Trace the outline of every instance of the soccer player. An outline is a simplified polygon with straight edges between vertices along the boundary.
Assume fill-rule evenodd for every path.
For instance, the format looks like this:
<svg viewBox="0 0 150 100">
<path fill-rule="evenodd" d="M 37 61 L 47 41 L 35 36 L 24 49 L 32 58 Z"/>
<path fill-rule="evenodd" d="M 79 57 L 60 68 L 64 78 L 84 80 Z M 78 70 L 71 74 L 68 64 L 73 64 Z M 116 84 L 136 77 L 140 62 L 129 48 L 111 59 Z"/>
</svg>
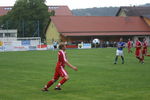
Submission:
<svg viewBox="0 0 150 100">
<path fill-rule="evenodd" d="M 51 79 L 53 80 L 51 80 L 46 84 L 42 90 L 43 91 L 48 91 L 48 88 L 55 82 L 60 78 L 58 77 L 62 77 L 62 79 L 55 88 L 55 90 L 61 90 L 60 86 L 61 88 L 61 84 L 62 85 L 69 79 L 69 75 L 67 73 L 65 69 L 65 65 L 69 65 L 68 66 L 76 71 L 78 70 L 77 67 L 74 66 L 70 64 L 66 57 L 66 53 L 65 52 L 66 48 L 65 44 L 60 44 L 59 47 L 60 50 L 58 52 L 58 60 L 55 70 L 54 77 Z"/>
<path fill-rule="evenodd" d="M 128 53 L 132 53 L 131 49 L 132 45 L 131 40 L 129 38 L 127 44 L 128 49 Z"/>
<path fill-rule="evenodd" d="M 136 47 L 135 45 L 136 48 L 135 55 L 137 59 L 138 59 L 140 63 L 143 63 L 142 54 L 141 47 L 142 49 L 142 44 L 139 40 L 138 38 L 136 41 Z"/>
<path fill-rule="evenodd" d="M 123 65 L 124 63 L 124 58 L 123 49 L 125 46 L 125 41 L 124 43 L 122 38 L 119 39 L 121 40 L 117 43 L 117 47 L 115 60 L 114 64 L 117 64 L 118 56 L 121 56 L 122 62 Z"/>
<path fill-rule="evenodd" d="M 142 58 L 144 64 L 144 56 L 147 56 L 147 49 L 148 45 L 146 39 L 144 37 L 142 47 L 143 47 L 142 50 Z"/>
</svg>

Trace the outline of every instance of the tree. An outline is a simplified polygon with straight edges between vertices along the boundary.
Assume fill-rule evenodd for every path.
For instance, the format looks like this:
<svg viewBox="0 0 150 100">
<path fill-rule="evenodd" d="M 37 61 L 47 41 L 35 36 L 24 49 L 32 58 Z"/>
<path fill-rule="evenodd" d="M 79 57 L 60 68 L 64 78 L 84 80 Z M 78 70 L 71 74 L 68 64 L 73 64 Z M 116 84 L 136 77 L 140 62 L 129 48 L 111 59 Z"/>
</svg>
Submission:
<svg viewBox="0 0 150 100">
<path fill-rule="evenodd" d="M 2 24 L 4 24 L 4 28 L 15 29 L 13 28 L 18 29 L 18 37 L 25 37 L 40 36 L 43 40 L 45 37 L 44 31 L 48 22 L 50 17 L 50 13 L 48 12 L 48 8 L 45 4 L 46 0 L 17 0 L 15 3 L 15 4 L 11 11 L 6 15 L 2 17 L 0 22 L 2 26 Z"/>
</svg>

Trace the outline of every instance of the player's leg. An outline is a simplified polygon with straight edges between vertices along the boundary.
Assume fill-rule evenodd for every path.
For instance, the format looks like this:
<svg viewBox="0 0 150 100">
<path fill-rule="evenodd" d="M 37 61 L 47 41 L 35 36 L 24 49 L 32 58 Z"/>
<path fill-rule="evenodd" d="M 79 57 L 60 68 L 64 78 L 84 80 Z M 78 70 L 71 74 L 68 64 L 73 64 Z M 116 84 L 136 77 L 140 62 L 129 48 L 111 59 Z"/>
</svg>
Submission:
<svg viewBox="0 0 150 100">
<path fill-rule="evenodd" d="M 140 51 L 141 50 L 136 50 L 135 54 L 137 59 L 140 61 L 138 62 L 141 62 Z"/>
<path fill-rule="evenodd" d="M 68 79 L 69 81 L 69 77 L 66 71 L 63 67 L 61 67 L 60 74 L 61 78 L 62 76 L 62 80 L 60 80 L 60 81 L 56 87 L 55 90 L 61 90 L 60 86 L 61 88 L 61 84 L 62 86 Z"/>
<path fill-rule="evenodd" d="M 128 53 L 132 53 L 131 47 L 128 48 Z"/>
<path fill-rule="evenodd" d="M 42 90 L 43 91 L 48 91 L 48 88 L 52 86 L 54 82 L 55 83 L 59 78 L 59 75 L 57 71 L 56 71 L 54 75 L 54 78 L 52 80 L 48 81 L 48 82 L 44 87 Z"/>
<path fill-rule="evenodd" d="M 118 56 L 117 57 L 116 55 L 114 64 L 117 64 Z"/>
<path fill-rule="evenodd" d="M 145 50 L 142 50 L 142 52 L 141 63 L 144 64 L 144 57 L 146 53 Z"/>
<path fill-rule="evenodd" d="M 68 79 L 69 81 L 69 76 L 66 76 L 62 78 L 62 79 L 55 88 L 55 90 L 61 90 L 60 86 L 61 87 Z"/>
<path fill-rule="evenodd" d="M 116 50 L 116 55 L 114 64 L 117 64 L 119 54 L 119 50 Z"/>
<path fill-rule="evenodd" d="M 58 80 L 53 79 L 51 80 L 46 84 L 42 90 L 44 91 L 48 91 L 48 88 L 52 85 L 54 85 L 52 84 Z"/>
<path fill-rule="evenodd" d="M 124 56 L 123 51 L 120 51 L 120 55 L 122 60 L 122 64 L 124 64 Z"/>
<path fill-rule="evenodd" d="M 145 51 L 145 56 L 147 56 L 147 48 Z"/>
<path fill-rule="evenodd" d="M 144 63 L 144 55 L 142 55 L 141 62 L 143 65 Z"/>
<path fill-rule="evenodd" d="M 132 53 L 131 46 L 130 48 L 130 52 Z"/>
<path fill-rule="evenodd" d="M 135 57 L 140 61 L 138 62 L 141 62 L 141 58 L 138 56 Z"/>
<path fill-rule="evenodd" d="M 124 63 L 124 56 L 121 56 L 122 62 L 123 65 Z"/>
<path fill-rule="evenodd" d="M 138 56 L 135 57 L 139 60 L 139 64 L 140 63 L 143 61 L 142 57 Z"/>
<path fill-rule="evenodd" d="M 144 55 L 142 50 L 141 49 L 139 53 L 141 53 L 139 55 L 140 61 L 143 65 L 144 63 Z"/>
<path fill-rule="evenodd" d="M 128 47 L 128 53 L 130 53 L 130 47 Z"/>
</svg>

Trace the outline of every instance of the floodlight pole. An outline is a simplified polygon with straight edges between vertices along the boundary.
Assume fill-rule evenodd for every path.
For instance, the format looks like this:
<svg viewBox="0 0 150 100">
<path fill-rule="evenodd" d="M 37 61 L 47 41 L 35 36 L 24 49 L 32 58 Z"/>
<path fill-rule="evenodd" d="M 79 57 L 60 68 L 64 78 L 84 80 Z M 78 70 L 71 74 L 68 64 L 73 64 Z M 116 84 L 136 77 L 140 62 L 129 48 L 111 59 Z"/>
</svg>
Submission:
<svg viewBox="0 0 150 100">
<path fill-rule="evenodd" d="M 2 43 L 3 47 L 2 45 L 3 53 L 5 51 L 5 47 L 4 38 L 4 31 L 3 33 L 3 40 L 2 38 L 3 45 Z"/>
<path fill-rule="evenodd" d="M 7 27 L 7 32 L 8 30 L 8 20 L 6 23 Z"/>
<path fill-rule="evenodd" d="M 39 25 L 39 20 L 37 21 L 38 25 L 38 37 L 40 37 L 40 33 L 39 30 L 40 32 Z"/>
<path fill-rule="evenodd" d="M 25 31 L 24 27 L 25 25 L 24 24 L 24 19 L 22 22 L 22 28 L 23 38 L 24 36 Z"/>
</svg>

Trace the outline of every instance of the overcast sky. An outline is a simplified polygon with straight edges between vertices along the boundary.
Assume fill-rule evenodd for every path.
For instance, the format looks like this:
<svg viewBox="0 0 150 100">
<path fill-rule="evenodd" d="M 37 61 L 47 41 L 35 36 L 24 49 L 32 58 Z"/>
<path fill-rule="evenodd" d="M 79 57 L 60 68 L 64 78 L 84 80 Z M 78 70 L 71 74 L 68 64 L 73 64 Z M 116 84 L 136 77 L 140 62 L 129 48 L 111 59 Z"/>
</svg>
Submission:
<svg viewBox="0 0 150 100">
<path fill-rule="evenodd" d="M 71 9 L 86 8 L 101 7 L 118 6 L 116 7 L 122 6 L 141 5 L 141 4 L 150 3 L 150 0 L 45 0 L 47 1 L 46 4 L 49 5 L 66 5 Z M 16 0 L 0 0 L 0 6 L 13 6 Z"/>
</svg>

